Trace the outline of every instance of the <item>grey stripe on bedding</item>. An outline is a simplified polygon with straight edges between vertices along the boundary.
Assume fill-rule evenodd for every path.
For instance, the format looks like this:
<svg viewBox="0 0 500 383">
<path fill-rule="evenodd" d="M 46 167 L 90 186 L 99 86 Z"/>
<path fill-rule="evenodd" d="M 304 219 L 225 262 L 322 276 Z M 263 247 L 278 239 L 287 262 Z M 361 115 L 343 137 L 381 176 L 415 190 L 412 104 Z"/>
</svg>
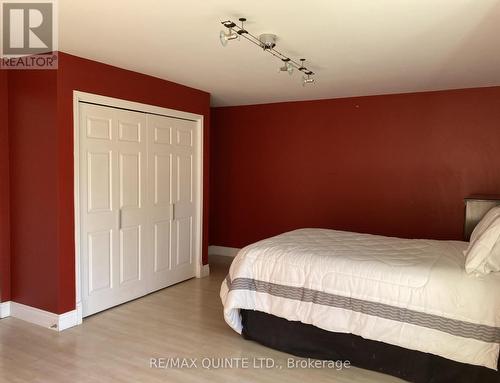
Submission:
<svg viewBox="0 0 500 383">
<path fill-rule="evenodd" d="M 226 281 L 229 290 L 247 290 L 265 293 L 278 297 L 344 309 L 369 315 L 437 330 L 456 336 L 474 339 L 489 343 L 500 343 L 500 328 L 457 320 L 390 305 L 332 294 L 310 289 L 283 285 L 246 278 L 237 278 L 232 282 L 228 274 Z"/>
</svg>

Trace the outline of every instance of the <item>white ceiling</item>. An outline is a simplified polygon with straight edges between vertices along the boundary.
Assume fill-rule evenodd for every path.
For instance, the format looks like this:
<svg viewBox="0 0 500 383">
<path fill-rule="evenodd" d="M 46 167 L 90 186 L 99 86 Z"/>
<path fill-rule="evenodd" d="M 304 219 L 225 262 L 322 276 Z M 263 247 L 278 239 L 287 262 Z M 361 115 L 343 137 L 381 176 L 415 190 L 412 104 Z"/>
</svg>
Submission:
<svg viewBox="0 0 500 383">
<path fill-rule="evenodd" d="M 60 50 L 69 53 L 173 81 L 210 92 L 213 106 L 234 105 L 434 90 L 500 85 L 500 0 L 275 0 L 218 0 L 59 0 Z M 219 42 L 220 21 L 242 16 L 248 17 L 247 29 L 255 35 L 267 32 L 278 34 L 278 49 L 294 58 L 307 57 L 311 69 L 317 73 L 315 86 L 302 87 L 299 72 L 291 76 L 276 71 L 281 62 L 245 40 L 231 42 L 224 49 Z"/>
</svg>

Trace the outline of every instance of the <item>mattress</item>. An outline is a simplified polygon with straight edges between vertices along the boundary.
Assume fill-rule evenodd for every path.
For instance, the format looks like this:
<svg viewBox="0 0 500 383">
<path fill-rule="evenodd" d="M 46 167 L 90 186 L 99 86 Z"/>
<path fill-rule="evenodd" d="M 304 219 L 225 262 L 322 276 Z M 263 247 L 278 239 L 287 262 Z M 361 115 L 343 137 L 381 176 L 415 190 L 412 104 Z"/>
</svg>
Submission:
<svg viewBox="0 0 500 383">
<path fill-rule="evenodd" d="M 467 246 L 467 242 L 404 239 L 322 229 L 300 229 L 258 242 L 242 249 L 232 263 L 229 273 L 222 285 L 220 294 L 224 307 L 224 319 L 239 334 L 242 329 L 240 309 L 257 310 L 290 320 L 313 325 L 328 331 L 354 334 L 365 338 L 436 355 L 460 362 L 497 369 L 500 335 L 500 274 L 494 273 L 478 277 L 465 273 L 463 251 Z"/>
</svg>

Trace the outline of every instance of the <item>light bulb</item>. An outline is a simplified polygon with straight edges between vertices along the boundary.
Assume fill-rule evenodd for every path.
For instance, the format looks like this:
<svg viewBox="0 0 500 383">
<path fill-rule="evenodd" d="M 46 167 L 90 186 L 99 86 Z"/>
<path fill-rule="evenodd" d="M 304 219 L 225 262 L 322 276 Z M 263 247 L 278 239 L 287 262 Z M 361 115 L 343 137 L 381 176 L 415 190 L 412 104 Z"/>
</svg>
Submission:
<svg viewBox="0 0 500 383">
<path fill-rule="evenodd" d="M 303 77 L 303 86 L 305 86 L 309 84 L 313 84 L 315 80 L 308 75 L 306 76 L 308 77 L 304 76 Z"/>
<path fill-rule="evenodd" d="M 283 66 L 280 67 L 278 71 L 281 72 L 288 72 L 289 75 L 292 75 L 293 73 L 294 68 L 289 61 L 290 60 L 283 60 L 284 62 Z"/>
<path fill-rule="evenodd" d="M 225 47 L 227 45 L 228 41 L 233 40 L 239 38 L 239 34 L 236 33 L 230 30 L 229 29 L 228 33 L 224 32 L 225 31 L 220 31 L 220 36 L 219 36 L 221 44 Z"/>
</svg>

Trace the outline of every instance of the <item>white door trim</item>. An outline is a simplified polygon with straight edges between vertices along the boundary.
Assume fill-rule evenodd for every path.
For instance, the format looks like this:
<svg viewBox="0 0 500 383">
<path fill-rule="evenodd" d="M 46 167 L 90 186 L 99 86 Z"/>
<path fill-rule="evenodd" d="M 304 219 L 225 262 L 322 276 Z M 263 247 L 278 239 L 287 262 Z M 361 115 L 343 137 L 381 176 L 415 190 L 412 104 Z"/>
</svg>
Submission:
<svg viewBox="0 0 500 383">
<path fill-rule="evenodd" d="M 155 106 L 124 100 L 78 91 L 73 91 L 74 146 L 73 150 L 74 160 L 74 203 L 75 225 L 75 265 L 76 299 L 75 304 L 78 324 L 82 324 L 81 285 L 80 223 L 80 195 L 79 191 L 80 181 L 80 117 L 80 102 L 86 102 L 111 107 L 125 109 L 183 119 L 195 121 L 198 132 L 196 146 L 195 150 L 198 154 L 197 173 L 194 178 L 195 180 L 194 185 L 198 192 L 199 199 L 196 202 L 196 211 L 198 224 L 195 229 L 195 249 L 196 277 L 200 278 L 206 275 L 208 268 L 202 266 L 202 244 L 203 222 L 203 121 L 203 115 L 196 114 Z"/>
</svg>

